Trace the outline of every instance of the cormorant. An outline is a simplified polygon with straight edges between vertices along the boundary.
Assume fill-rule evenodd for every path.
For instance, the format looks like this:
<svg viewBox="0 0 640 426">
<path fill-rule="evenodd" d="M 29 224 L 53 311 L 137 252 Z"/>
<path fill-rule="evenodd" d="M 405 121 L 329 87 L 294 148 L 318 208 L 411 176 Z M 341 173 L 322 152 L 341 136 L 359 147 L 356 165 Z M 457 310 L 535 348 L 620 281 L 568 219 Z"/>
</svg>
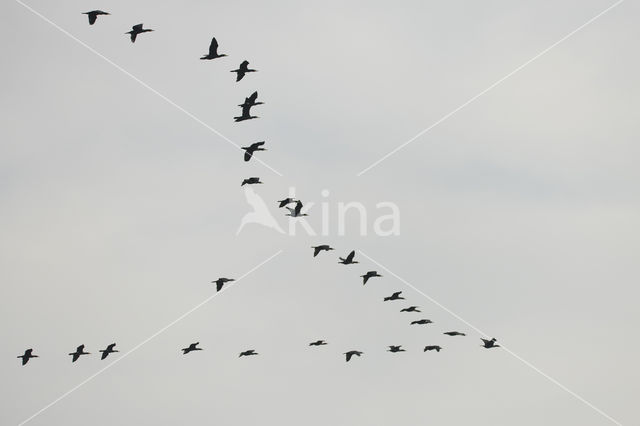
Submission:
<svg viewBox="0 0 640 426">
<path fill-rule="evenodd" d="M 236 82 L 239 82 L 244 77 L 246 73 L 252 72 L 256 72 L 257 70 L 248 68 L 249 62 L 245 59 L 240 65 L 238 69 L 230 71 L 232 72 L 236 72 L 237 73 Z"/>
<path fill-rule="evenodd" d="M 79 346 L 78 346 L 75 352 L 67 354 L 71 356 L 72 356 L 72 362 L 76 362 L 82 354 L 83 355 L 91 354 L 89 353 L 84 351 L 84 349 L 85 345 L 83 344 Z"/>
<path fill-rule="evenodd" d="M 209 53 L 204 55 L 199 59 L 204 60 L 210 60 L 218 58 L 228 56 L 225 54 L 218 54 L 217 50 L 218 48 L 218 43 L 215 37 L 213 37 L 209 48 Z"/>
<path fill-rule="evenodd" d="M 289 212 L 286 216 L 295 217 L 307 216 L 309 215 L 305 213 L 301 213 L 301 212 L 303 205 L 301 201 L 297 199 L 295 208 L 286 207 Z"/>
<path fill-rule="evenodd" d="M 149 29 L 143 29 L 143 25 L 142 23 L 133 26 L 131 31 L 130 31 L 124 34 L 130 34 L 131 42 L 135 43 L 138 34 L 140 34 L 146 32 L 151 32 L 155 30 Z"/>
<path fill-rule="evenodd" d="M 250 349 L 252 350 L 247 350 L 240 353 L 239 356 L 239 357 L 246 356 L 258 355 L 258 353 L 254 351 L 256 350 Z"/>
<path fill-rule="evenodd" d="M 17 356 L 17 358 L 21 358 L 22 360 L 22 364 L 23 366 L 26 365 L 30 358 L 34 358 L 39 356 L 33 354 L 33 349 L 26 349 L 23 355 Z"/>
<path fill-rule="evenodd" d="M 101 360 L 103 360 L 111 353 L 119 352 L 119 351 L 114 349 L 114 348 L 116 345 L 116 343 L 112 343 L 107 346 L 106 349 L 98 351 L 102 353 L 101 358 Z"/>
<path fill-rule="evenodd" d="M 391 347 L 390 345 L 388 351 L 391 352 L 395 353 L 396 352 L 401 352 L 405 351 L 405 350 L 401 348 L 401 345 L 395 346 L 392 345 Z"/>
<path fill-rule="evenodd" d="M 354 350 L 352 350 L 345 353 L 343 354 L 346 355 L 346 362 L 349 362 L 350 360 L 354 355 L 359 357 L 364 353 L 362 352 Z"/>
<path fill-rule="evenodd" d="M 314 248 L 314 252 L 313 256 L 315 257 L 322 251 L 330 251 L 335 249 L 333 248 L 328 245 L 320 245 L 318 246 L 312 246 L 313 250 Z"/>
<path fill-rule="evenodd" d="M 185 355 L 193 351 L 199 351 L 204 350 L 196 346 L 199 345 L 199 342 L 195 342 L 197 343 L 191 343 L 189 346 L 189 347 L 181 349 L 184 355 Z"/>
<path fill-rule="evenodd" d="M 430 346 L 425 346 L 424 351 L 422 352 L 430 351 L 434 350 L 438 352 L 443 348 L 437 345 L 432 345 Z"/>
<path fill-rule="evenodd" d="M 448 332 L 444 332 L 443 334 L 451 336 L 466 336 L 466 334 L 456 331 L 450 331 Z"/>
<path fill-rule="evenodd" d="M 326 344 L 328 343 L 323 340 L 318 340 L 314 342 L 312 342 L 308 345 L 311 346 L 317 346 L 328 345 Z"/>
<path fill-rule="evenodd" d="M 89 24 L 92 25 L 95 23 L 98 15 L 109 15 L 111 14 L 100 10 L 95 10 L 91 11 L 82 13 L 88 15 Z"/>
<path fill-rule="evenodd" d="M 220 278 L 211 282 L 216 284 L 217 293 L 218 292 L 223 288 L 224 284 L 228 283 L 229 282 L 235 281 L 235 279 L 224 278 Z"/>
<path fill-rule="evenodd" d="M 421 325 L 429 324 L 433 323 L 431 320 L 427 319 L 422 319 L 420 320 L 416 320 L 411 322 L 411 325 L 416 325 L 414 324 Z"/>
<path fill-rule="evenodd" d="M 246 184 L 263 184 L 263 182 L 261 182 L 259 177 L 252 177 L 245 179 L 242 181 L 241 186 L 243 186 Z"/>
<path fill-rule="evenodd" d="M 393 293 L 391 296 L 387 297 L 384 297 L 383 301 L 404 300 L 405 298 L 400 296 L 402 292 L 403 291 L 401 291 Z"/>
<path fill-rule="evenodd" d="M 410 307 L 402 309 L 400 312 L 421 312 L 418 308 L 418 306 L 410 306 Z"/>
<path fill-rule="evenodd" d="M 266 151 L 267 149 L 262 147 L 265 143 L 265 141 L 259 141 L 261 142 L 256 142 L 247 147 L 240 147 L 245 151 L 244 156 L 244 161 L 247 162 L 252 158 L 253 154 L 257 151 Z"/>
<path fill-rule="evenodd" d="M 354 250 L 350 252 L 346 258 L 339 257 L 339 263 L 347 265 L 350 264 L 360 263 L 358 262 L 353 260 L 353 259 L 355 255 L 355 250 Z"/>
<path fill-rule="evenodd" d="M 481 338 L 481 339 L 483 342 L 483 347 L 488 349 L 493 348 L 500 347 L 500 345 L 498 345 L 495 343 L 496 341 L 495 337 L 490 340 L 486 340 L 488 339 Z"/>
<path fill-rule="evenodd" d="M 365 285 L 368 280 L 373 277 L 383 277 L 376 272 L 378 271 L 368 271 L 366 274 L 361 276 L 363 279 L 363 285 Z"/>
</svg>

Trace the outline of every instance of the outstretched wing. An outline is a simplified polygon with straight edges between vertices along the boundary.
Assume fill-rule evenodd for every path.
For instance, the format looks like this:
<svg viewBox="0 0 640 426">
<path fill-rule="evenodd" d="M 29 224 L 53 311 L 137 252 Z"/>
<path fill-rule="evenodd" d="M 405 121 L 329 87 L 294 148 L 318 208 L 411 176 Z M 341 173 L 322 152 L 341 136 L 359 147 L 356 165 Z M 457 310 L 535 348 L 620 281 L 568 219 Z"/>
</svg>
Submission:
<svg viewBox="0 0 640 426">
<path fill-rule="evenodd" d="M 252 157 L 252 153 L 248 150 L 245 150 L 244 159 L 245 162 L 249 161 Z"/>
<path fill-rule="evenodd" d="M 346 353 L 346 362 L 349 362 L 353 355 L 353 353 Z"/>
<path fill-rule="evenodd" d="M 224 283 L 225 282 L 223 282 L 220 280 L 219 279 L 216 283 L 216 288 L 218 293 L 223 287 Z"/>
<path fill-rule="evenodd" d="M 97 16 L 95 13 L 89 12 L 88 15 L 89 24 L 92 25 L 96 22 Z"/>
<path fill-rule="evenodd" d="M 258 96 L 258 92 L 256 91 L 252 93 L 247 100 L 252 104 L 256 101 Z"/>
<path fill-rule="evenodd" d="M 142 30 L 143 29 L 143 25 L 141 22 L 140 24 L 134 25 L 132 28 L 134 32 L 137 32 Z"/>
<path fill-rule="evenodd" d="M 321 247 L 315 247 L 314 250 L 314 257 L 315 257 L 320 253 L 321 249 Z"/>
<path fill-rule="evenodd" d="M 347 262 L 351 262 L 353 259 L 355 255 L 355 251 L 354 250 L 350 252 L 346 259 Z"/>
<path fill-rule="evenodd" d="M 259 147 L 260 147 L 265 144 L 265 141 L 259 141 L 261 142 L 256 142 L 251 145 L 251 148 L 255 149 Z"/>
<path fill-rule="evenodd" d="M 400 291 L 398 292 L 396 292 L 392 294 L 392 297 L 396 298 L 399 297 L 402 292 Z"/>
<path fill-rule="evenodd" d="M 215 37 L 213 37 L 209 48 L 209 55 L 212 56 L 217 56 L 218 43 Z"/>
</svg>

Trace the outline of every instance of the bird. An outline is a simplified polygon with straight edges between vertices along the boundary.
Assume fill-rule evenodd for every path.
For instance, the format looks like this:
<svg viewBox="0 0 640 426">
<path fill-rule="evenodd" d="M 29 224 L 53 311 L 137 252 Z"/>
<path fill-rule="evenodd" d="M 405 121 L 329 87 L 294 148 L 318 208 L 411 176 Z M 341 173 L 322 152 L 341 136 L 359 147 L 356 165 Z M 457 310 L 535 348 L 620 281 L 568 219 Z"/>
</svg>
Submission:
<svg viewBox="0 0 640 426">
<path fill-rule="evenodd" d="M 102 353 L 101 358 L 101 360 L 103 360 L 111 353 L 119 352 L 119 351 L 114 349 L 114 348 L 116 345 L 116 343 L 112 343 L 107 346 L 106 349 L 98 351 Z"/>
<path fill-rule="evenodd" d="M 443 334 L 451 336 L 466 336 L 466 334 L 456 331 L 450 331 L 448 332 L 444 332 Z"/>
<path fill-rule="evenodd" d="M 247 162 L 252 158 L 253 154 L 257 151 L 266 151 L 267 149 L 262 147 L 265 143 L 265 141 L 259 141 L 261 142 L 256 142 L 247 147 L 240 147 L 245 151 L 244 156 L 244 161 Z"/>
<path fill-rule="evenodd" d="M 422 325 L 434 323 L 431 320 L 427 319 L 422 319 L 420 320 L 416 320 L 411 322 L 410 324 L 413 325 Z"/>
<path fill-rule="evenodd" d="M 279 206 L 279 208 L 285 207 L 287 205 L 295 202 L 298 201 L 292 198 L 289 197 L 282 200 L 278 200 Z"/>
<path fill-rule="evenodd" d="M 216 284 L 216 287 L 218 293 L 223 287 L 226 283 L 235 281 L 235 279 L 224 278 L 220 278 L 211 282 Z"/>
<path fill-rule="evenodd" d="M 95 23 L 98 15 L 109 15 L 111 14 L 100 10 L 95 10 L 91 11 L 82 13 L 88 15 L 89 24 L 92 25 Z"/>
<path fill-rule="evenodd" d="M 263 184 L 263 182 L 261 182 L 259 177 L 252 177 L 245 179 L 242 181 L 241 186 L 243 186 L 246 184 Z"/>
<path fill-rule="evenodd" d="M 83 344 L 79 346 L 78 346 L 75 352 L 67 354 L 71 356 L 72 356 L 72 362 L 76 362 L 79 358 L 82 355 L 86 355 L 90 354 L 89 352 L 85 352 L 84 349 L 85 345 Z"/>
<path fill-rule="evenodd" d="M 303 205 L 301 201 L 297 199 L 296 204 L 295 208 L 286 207 L 289 212 L 286 216 L 295 217 L 307 216 L 309 215 L 305 213 L 301 213 L 301 212 Z"/>
<path fill-rule="evenodd" d="M 493 338 L 490 340 L 486 340 L 488 339 L 481 338 L 481 339 L 483 342 L 483 347 L 488 349 L 493 348 L 500 347 L 500 345 L 495 344 L 496 340 L 497 339 Z"/>
<path fill-rule="evenodd" d="M 147 32 L 151 32 L 155 30 L 151 29 L 143 29 L 143 24 L 142 23 L 132 26 L 132 30 L 124 34 L 130 34 L 130 38 L 132 43 L 135 43 L 138 34 L 144 33 Z"/>
<path fill-rule="evenodd" d="M 202 348 L 198 348 L 197 345 L 199 345 L 200 342 L 190 343 L 189 347 L 181 349 L 184 355 L 185 355 L 193 351 L 199 351 L 203 350 Z"/>
<path fill-rule="evenodd" d="M 392 345 L 391 347 L 390 345 L 388 351 L 391 352 L 395 353 L 398 352 L 404 352 L 405 350 L 401 348 L 401 345 L 395 346 Z"/>
<path fill-rule="evenodd" d="M 248 68 L 249 62 L 245 59 L 236 70 L 232 70 L 231 72 L 233 72 L 237 73 L 236 80 L 236 82 L 239 82 L 244 77 L 246 73 L 253 72 L 257 72 L 257 70 Z"/>
<path fill-rule="evenodd" d="M 347 265 L 350 264 L 360 263 L 358 262 L 353 260 L 353 259 L 355 255 L 355 249 L 348 254 L 346 258 L 339 257 L 339 263 Z"/>
<path fill-rule="evenodd" d="M 365 285 L 368 280 L 373 277 L 383 277 L 380 275 L 375 271 L 368 271 L 366 274 L 361 276 L 363 279 L 363 285 Z"/>
<path fill-rule="evenodd" d="M 406 298 L 400 296 L 402 292 L 403 291 L 397 291 L 399 292 L 394 292 L 391 296 L 385 297 L 384 297 L 383 301 L 403 300 Z"/>
<path fill-rule="evenodd" d="M 421 312 L 418 308 L 420 307 L 416 306 L 410 306 L 410 307 L 402 309 L 400 312 Z"/>
<path fill-rule="evenodd" d="M 434 350 L 438 352 L 443 348 L 437 345 L 428 345 L 430 346 L 425 346 L 423 353 L 424 352 L 430 351 Z"/>
<path fill-rule="evenodd" d="M 29 360 L 29 359 L 39 357 L 39 356 L 33 354 L 33 349 L 30 348 L 30 349 L 25 350 L 24 354 L 16 357 L 22 359 L 22 364 L 23 366 L 26 365 Z"/>
<path fill-rule="evenodd" d="M 250 110 L 252 106 L 253 105 L 242 105 L 242 114 L 239 116 L 233 117 L 235 122 L 239 122 L 252 119 L 259 118 L 259 116 L 255 116 L 251 115 Z"/>
<path fill-rule="evenodd" d="M 239 356 L 240 357 L 245 356 L 260 355 L 252 349 L 251 350 L 247 350 L 240 353 Z"/>
<path fill-rule="evenodd" d="M 213 37 L 211 42 L 210 45 L 208 54 L 206 54 L 199 59 L 204 60 L 210 60 L 218 58 L 228 56 L 225 54 L 218 54 L 217 49 L 218 51 L 218 43 L 215 37 Z"/>
<path fill-rule="evenodd" d="M 346 362 L 349 362 L 350 360 L 354 355 L 359 357 L 364 353 L 362 352 L 354 350 L 352 350 L 345 353 L 343 354 L 346 355 Z"/>
<path fill-rule="evenodd" d="M 328 345 L 326 344 L 328 343 L 323 340 L 319 340 L 309 343 L 309 346 L 317 346 Z"/>
<path fill-rule="evenodd" d="M 312 255 L 315 257 L 322 251 L 330 251 L 335 249 L 333 248 L 328 245 L 311 246 L 314 250 L 314 254 Z"/>
</svg>

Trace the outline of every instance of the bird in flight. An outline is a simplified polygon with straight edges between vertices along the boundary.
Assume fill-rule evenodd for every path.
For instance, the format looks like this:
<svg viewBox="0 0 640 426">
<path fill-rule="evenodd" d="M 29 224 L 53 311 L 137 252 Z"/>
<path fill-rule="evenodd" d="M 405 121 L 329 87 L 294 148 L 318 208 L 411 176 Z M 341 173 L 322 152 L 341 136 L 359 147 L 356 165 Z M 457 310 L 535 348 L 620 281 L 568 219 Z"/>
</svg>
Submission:
<svg viewBox="0 0 640 426">
<path fill-rule="evenodd" d="M 26 349 L 23 355 L 17 356 L 17 358 L 21 358 L 22 360 L 22 364 L 23 366 L 26 365 L 29 360 L 29 359 L 38 357 L 38 356 L 33 354 L 33 349 Z"/>
<path fill-rule="evenodd" d="M 243 186 L 246 184 L 263 184 L 263 182 L 261 182 L 259 177 L 252 177 L 245 179 L 242 181 L 241 186 Z"/>
<path fill-rule="evenodd" d="M 86 355 L 90 354 L 89 352 L 85 352 L 84 349 L 85 345 L 83 344 L 79 346 L 78 346 L 75 352 L 67 354 L 71 356 L 72 356 L 72 362 L 76 362 L 79 358 L 82 355 Z"/>
<path fill-rule="evenodd" d="M 431 320 L 427 319 L 419 319 L 421 320 L 416 320 L 411 322 L 410 324 L 413 325 L 422 325 L 434 323 Z"/>
<path fill-rule="evenodd" d="M 185 355 L 193 351 L 200 351 L 204 349 L 200 348 L 199 348 L 196 346 L 200 344 L 198 343 L 200 342 L 190 343 L 189 347 L 181 349 L 184 355 Z"/>
<path fill-rule="evenodd" d="M 104 350 L 100 350 L 98 351 L 102 353 L 101 357 L 101 361 L 102 360 L 106 359 L 109 354 L 119 352 L 119 351 L 114 349 L 114 348 L 116 345 L 116 343 L 111 343 L 113 344 L 109 344 Z"/>
<path fill-rule="evenodd" d="M 378 271 L 368 271 L 366 274 L 361 276 L 363 279 L 363 285 L 365 285 L 370 278 L 377 277 L 383 277 L 376 272 Z"/>
<path fill-rule="evenodd" d="M 245 356 L 260 355 L 252 349 L 251 350 L 247 350 L 240 353 L 239 356 L 240 357 Z"/>
<path fill-rule="evenodd" d="M 285 207 L 287 205 L 295 202 L 298 201 L 294 199 L 289 197 L 282 200 L 278 200 L 279 206 L 279 208 Z"/>
<path fill-rule="evenodd" d="M 388 351 L 391 352 L 395 353 L 398 352 L 403 352 L 406 350 L 402 349 L 401 345 L 395 346 L 392 345 L 391 347 L 390 345 Z"/>
<path fill-rule="evenodd" d="M 438 352 L 443 348 L 437 345 L 428 345 L 430 346 L 425 346 L 423 353 L 424 352 L 430 351 L 434 350 Z"/>
<path fill-rule="evenodd" d="M 220 278 L 211 282 L 216 284 L 217 293 L 218 292 L 223 288 L 223 287 L 226 283 L 231 282 L 236 280 L 234 279 L 224 278 Z"/>
<path fill-rule="evenodd" d="M 349 362 L 350 360 L 354 355 L 359 357 L 364 353 L 362 352 L 354 350 L 352 350 L 345 353 L 343 354 L 346 355 L 346 362 Z"/>
<path fill-rule="evenodd" d="M 403 300 L 406 298 L 400 296 L 402 292 L 403 291 L 397 291 L 399 292 L 394 292 L 391 296 L 385 297 L 384 297 L 383 301 Z"/>
<path fill-rule="evenodd" d="M 481 339 L 483 342 L 483 347 L 488 349 L 493 348 L 500 347 L 500 345 L 495 344 L 496 340 L 495 338 L 490 339 L 490 340 L 482 338 Z"/>
<path fill-rule="evenodd" d="M 208 54 L 206 54 L 199 59 L 204 60 L 210 60 L 218 58 L 228 56 L 225 54 L 218 54 L 217 49 L 218 51 L 218 43 L 215 37 L 213 37 L 211 42 L 210 45 Z"/>
<path fill-rule="evenodd" d="M 301 213 L 301 212 L 303 205 L 301 201 L 297 200 L 294 208 L 286 207 L 289 212 L 286 216 L 295 217 L 307 216 L 309 215 L 305 213 Z"/>
<path fill-rule="evenodd" d="M 143 29 L 143 25 L 142 23 L 133 26 L 131 31 L 130 31 L 124 34 L 130 34 L 130 38 L 132 43 L 135 43 L 138 34 L 144 33 L 147 32 L 151 32 L 155 30 L 149 29 Z"/>
<path fill-rule="evenodd" d="M 348 254 L 346 258 L 339 257 L 339 263 L 346 265 L 351 264 L 359 263 L 358 261 L 354 261 L 353 259 L 355 255 L 355 249 Z"/>
<path fill-rule="evenodd" d="M 325 251 L 330 251 L 335 249 L 333 248 L 328 245 L 311 246 L 314 250 L 314 252 L 313 256 L 316 257 L 320 252 Z"/>
<path fill-rule="evenodd" d="M 256 72 L 257 70 L 248 68 L 249 62 L 245 59 L 240 65 L 238 69 L 230 71 L 237 73 L 236 80 L 236 82 L 239 82 L 244 77 L 246 73 L 252 72 Z"/>
<path fill-rule="evenodd" d="M 246 98 L 245 99 L 244 103 L 239 105 L 242 109 L 242 113 L 239 117 L 234 117 L 234 122 L 239 122 L 256 118 L 260 118 L 257 116 L 252 116 L 250 112 L 251 108 L 254 106 L 263 104 L 263 102 L 255 102 L 258 96 L 258 92 L 256 91 Z"/>
<path fill-rule="evenodd" d="M 323 340 L 319 340 L 309 343 L 309 346 L 317 346 L 328 345 L 326 344 L 328 343 Z"/>
<path fill-rule="evenodd" d="M 402 309 L 400 312 L 421 312 L 418 308 L 420 307 L 416 306 L 410 306 L 410 307 Z"/>
<path fill-rule="evenodd" d="M 89 24 L 92 25 L 96 22 L 98 14 L 99 15 L 109 15 L 111 14 L 100 10 L 94 10 L 92 11 L 81 13 L 88 15 Z"/>
<path fill-rule="evenodd" d="M 265 141 L 259 141 L 261 142 L 256 142 L 247 147 L 240 147 L 245 151 L 244 156 L 244 161 L 247 162 L 252 158 L 253 154 L 257 151 L 264 151 L 268 150 L 262 146 L 265 144 Z"/>
<path fill-rule="evenodd" d="M 466 334 L 456 331 L 450 331 L 448 332 L 444 332 L 443 334 L 451 336 L 466 336 Z"/>
</svg>

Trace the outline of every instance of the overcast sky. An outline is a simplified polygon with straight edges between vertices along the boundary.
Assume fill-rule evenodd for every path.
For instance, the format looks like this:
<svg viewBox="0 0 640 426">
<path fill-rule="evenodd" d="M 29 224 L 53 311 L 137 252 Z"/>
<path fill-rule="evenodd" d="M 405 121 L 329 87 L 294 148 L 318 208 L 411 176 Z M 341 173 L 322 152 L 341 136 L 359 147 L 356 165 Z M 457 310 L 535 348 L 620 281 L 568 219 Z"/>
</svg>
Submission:
<svg viewBox="0 0 640 426">
<path fill-rule="evenodd" d="M 241 276 L 282 249 L 282 253 L 28 423 L 34 425 L 188 424 L 265 425 L 605 425 L 613 423 L 502 349 L 482 350 L 479 337 L 494 337 L 511 350 L 624 425 L 639 424 L 638 255 L 640 251 L 639 84 L 639 4 L 627 0 L 362 176 L 358 173 L 614 3 L 610 0 L 508 1 L 246 1 L 242 2 L 111 0 L 105 2 L 25 0 L 34 9 L 237 144 L 266 140 L 268 151 L 257 154 L 282 177 L 257 162 L 244 163 L 237 148 L 13 0 L 0 4 L 3 65 L 0 69 L 0 282 L 0 401 L 0 424 L 18 424 L 213 294 L 212 279 Z M 285 230 L 288 220 L 275 204 L 294 187 L 296 196 L 311 204 L 309 223 L 319 229 L 322 215 L 317 203 L 327 202 L 331 228 L 328 236 L 284 235 L 251 223 L 236 237 L 241 218 L 250 210 L 239 182 L 256 175 L 265 183 L 254 188 Z M 389 200 L 400 207 L 400 236 L 360 236 L 355 215 L 347 222 L 347 236 L 337 236 L 337 204 L 352 201 L 366 205 L 371 232 L 377 203 Z M 336 257 L 357 248 L 488 335 L 484 336 L 361 255 L 359 265 L 341 266 Z M 234 124 L 240 102 L 256 89 L 265 105 L 254 108 L 258 120 Z M 236 84 L 230 71 L 246 58 L 258 71 Z M 213 35 L 228 58 L 200 62 Z M 132 44 L 124 33 L 140 21 L 153 30 Z M 113 13 L 89 27 L 84 12 L 95 8 Z M 39 357 L 23 368 L 15 357 L 31 346 Z M 67 354 L 83 343 L 92 354 L 72 364 Z M 96 352 L 113 341 L 121 351 L 102 362 Z M 337 249 L 313 259 L 310 245 L 329 243 Z M 362 286 L 359 275 L 374 269 L 385 275 Z M 183 356 L 179 349 L 199 340 L 204 351 Z M 365 354 L 345 364 L 342 353 L 355 348 Z M 403 291 L 407 301 L 381 302 L 393 291 Z M 420 305 L 423 314 L 399 313 L 407 305 Z M 387 345 L 404 345 L 407 353 L 385 353 Z M 451 329 L 466 332 L 468 337 L 452 338 L 441 334 Z M 261 356 L 237 359 L 244 349 L 256 349 Z M 429 326 L 408 326 L 419 317 L 435 321 Z M 422 353 L 423 346 L 443 345 L 441 353 Z M 327 339 L 326 347 L 308 348 L 309 341 Z"/>
</svg>

